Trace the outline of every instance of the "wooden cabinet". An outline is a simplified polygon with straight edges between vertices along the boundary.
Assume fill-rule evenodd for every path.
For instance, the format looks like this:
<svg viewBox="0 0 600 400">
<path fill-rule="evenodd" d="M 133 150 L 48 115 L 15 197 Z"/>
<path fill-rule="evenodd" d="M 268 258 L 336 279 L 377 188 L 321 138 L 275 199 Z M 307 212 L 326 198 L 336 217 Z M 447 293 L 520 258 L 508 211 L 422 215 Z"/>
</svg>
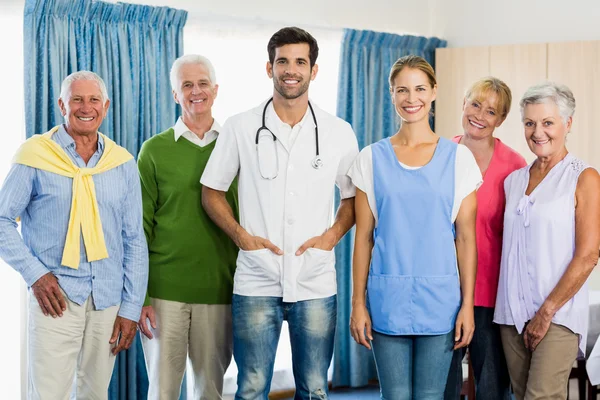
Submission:
<svg viewBox="0 0 600 400">
<path fill-rule="evenodd" d="M 461 119 L 464 94 L 473 81 L 489 75 L 490 47 L 477 47 L 475 48 L 448 48 L 436 50 L 436 77 L 438 82 L 437 95 L 435 106 L 435 132 L 444 137 L 450 138 L 457 135 L 462 134 L 462 128 Z"/>
<path fill-rule="evenodd" d="M 598 123 L 593 122 L 595 117 L 600 114 L 600 40 L 591 42 L 559 43 L 548 45 L 548 80 L 565 84 L 572 90 L 576 101 L 576 110 L 574 115 L 572 128 L 567 137 L 567 147 L 572 153 L 598 168 L 600 164 L 600 135 Z"/>
<path fill-rule="evenodd" d="M 524 138 L 524 134 L 519 103 L 525 91 L 532 85 L 546 80 L 547 72 L 547 44 L 537 44 L 535 45 L 522 45 L 494 46 L 490 48 L 490 75 L 502 80 L 510 87 L 512 94 L 512 105 L 508 117 L 500 127 L 496 129 L 495 135 L 508 145 L 523 155 L 528 161 L 532 161 L 535 157 L 530 151 Z"/>
<path fill-rule="evenodd" d="M 563 43 L 495 46 L 467 48 L 455 48 L 437 49 L 436 54 L 436 73 L 438 80 L 438 94 L 436 102 L 436 132 L 442 136 L 449 137 L 462 133 L 461 120 L 461 113 L 465 90 L 475 81 L 486 76 L 494 76 L 506 82 L 511 89 L 513 97 L 512 107 L 508 117 L 501 127 L 496 130 L 495 135 L 520 153 L 530 162 L 534 159 L 524 139 L 519 106 L 519 102 L 526 89 L 535 84 L 548 80 L 565 84 L 573 91 L 577 105 L 572 128 L 567 141 L 567 149 L 597 168 L 600 167 L 600 133 L 596 132 L 597 128 L 592 122 L 596 113 L 600 113 L 600 41 Z"/>
</svg>

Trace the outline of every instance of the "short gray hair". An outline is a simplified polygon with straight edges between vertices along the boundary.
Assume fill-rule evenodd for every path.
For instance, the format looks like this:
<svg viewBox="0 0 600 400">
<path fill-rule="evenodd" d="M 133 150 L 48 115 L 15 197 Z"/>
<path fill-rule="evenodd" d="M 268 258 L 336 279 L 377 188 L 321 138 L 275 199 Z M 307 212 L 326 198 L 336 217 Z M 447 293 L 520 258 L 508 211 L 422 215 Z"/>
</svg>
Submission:
<svg viewBox="0 0 600 400">
<path fill-rule="evenodd" d="M 171 86 L 173 90 L 178 89 L 177 79 L 180 70 L 183 65 L 192 64 L 201 65 L 205 67 L 208 71 L 210 80 L 213 85 L 216 84 L 216 75 L 215 70 L 210 60 L 203 56 L 195 54 L 190 54 L 179 57 L 175 60 L 171 68 L 170 75 Z"/>
<path fill-rule="evenodd" d="M 540 84 L 530 87 L 523 96 L 520 102 L 520 108 L 522 119 L 524 116 L 524 111 L 526 106 L 532 104 L 539 104 L 552 102 L 557 105 L 561 116 L 566 123 L 569 117 L 572 117 L 575 111 L 576 106 L 576 102 L 572 92 L 567 86 L 551 82 L 545 82 Z"/>
<path fill-rule="evenodd" d="M 74 81 L 81 80 L 88 80 L 95 81 L 98 85 L 100 89 L 102 98 L 102 102 L 105 103 L 109 99 L 107 89 L 105 84 L 102 78 L 98 75 L 91 71 L 83 70 L 72 73 L 66 77 L 63 81 L 61 85 L 61 90 L 59 98 L 66 102 L 67 102 L 70 95 L 71 90 L 71 86 Z"/>
</svg>

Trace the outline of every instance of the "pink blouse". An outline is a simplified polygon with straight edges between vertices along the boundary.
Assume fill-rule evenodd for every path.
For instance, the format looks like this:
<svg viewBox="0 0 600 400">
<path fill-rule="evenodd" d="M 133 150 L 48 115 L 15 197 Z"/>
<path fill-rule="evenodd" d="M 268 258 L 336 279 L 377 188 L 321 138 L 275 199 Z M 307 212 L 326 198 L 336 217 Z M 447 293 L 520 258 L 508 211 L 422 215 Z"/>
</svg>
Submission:
<svg viewBox="0 0 600 400">
<path fill-rule="evenodd" d="M 477 201 L 476 235 L 478 258 L 474 306 L 495 307 L 499 276 L 502 246 L 503 223 L 505 203 L 504 180 L 510 173 L 527 165 L 525 159 L 514 150 L 495 138 L 494 152 L 489 165 L 483 177 L 483 183 L 476 193 Z M 455 136 L 452 141 L 458 143 L 462 136 Z"/>
</svg>

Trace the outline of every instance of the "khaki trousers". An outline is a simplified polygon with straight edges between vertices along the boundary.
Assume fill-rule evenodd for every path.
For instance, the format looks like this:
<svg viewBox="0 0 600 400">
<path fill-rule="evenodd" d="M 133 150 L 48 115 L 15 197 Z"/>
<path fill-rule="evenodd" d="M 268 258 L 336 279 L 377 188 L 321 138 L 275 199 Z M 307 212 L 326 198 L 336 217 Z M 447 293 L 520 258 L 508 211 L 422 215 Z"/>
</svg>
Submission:
<svg viewBox="0 0 600 400">
<path fill-rule="evenodd" d="M 157 328 L 153 331 L 154 339 L 149 339 L 142 335 L 142 341 L 149 380 L 148 400 L 171 400 L 178 399 L 188 356 L 190 360 L 192 376 L 188 375 L 188 379 L 193 378 L 193 399 L 214 400 L 222 398 L 223 376 L 231 361 L 232 349 L 231 305 L 190 304 L 152 298 L 151 303 L 155 311 Z"/>
<path fill-rule="evenodd" d="M 567 389 L 568 379 L 574 362 L 578 354 L 578 336 L 570 330 L 563 326 L 552 323 L 546 335 L 539 344 L 533 353 L 524 346 L 523 335 L 518 333 L 514 326 L 500 325 L 500 332 L 512 386 L 517 400 L 563 400 L 567 398 Z"/>
<path fill-rule="evenodd" d="M 28 329 L 29 353 L 28 367 L 29 371 L 29 387 L 28 400 L 69 400 L 72 391 L 75 374 L 77 378 L 76 398 L 88 400 L 104 400 L 108 398 L 108 388 L 113 370 L 115 359 L 111 352 L 113 346 L 109 343 L 119 306 L 115 306 L 99 311 L 95 310 L 91 295 L 81 307 L 67 298 L 67 308 L 62 317 L 44 316 L 36 298 L 30 292 L 29 299 L 29 325 Z"/>
</svg>

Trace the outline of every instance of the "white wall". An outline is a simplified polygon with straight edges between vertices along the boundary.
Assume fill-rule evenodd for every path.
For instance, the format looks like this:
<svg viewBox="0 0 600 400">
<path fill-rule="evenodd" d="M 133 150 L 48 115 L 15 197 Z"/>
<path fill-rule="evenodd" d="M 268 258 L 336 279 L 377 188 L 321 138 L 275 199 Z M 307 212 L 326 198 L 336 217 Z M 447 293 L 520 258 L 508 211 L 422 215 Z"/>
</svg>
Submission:
<svg viewBox="0 0 600 400">
<path fill-rule="evenodd" d="M 300 24 L 306 26 L 365 29 L 396 33 L 428 34 L 430 15 L 429 4 L 436 0 L 408 1 L 370 0 L 304 0 L 300 2 L 283 2 L 279 0 L 223 0 L 219 1 L 209 0 L 119 0 L 127 2 L 154 5 L 166 5 L 176 8 L 184 9 L 189 12 L 188 23 L 197 23 L 203 20 L 219 20 L 225 17 L 233 17 L 257 22 L 266 21 L 277 21 L 283 26 L 291 24 Z"/>
<path fill-rule="evenodd" d="M 449 47 L 458 47 L 529 43 L 577 41 L 582 40 L 600 40 L 600 2 L 596 0 L 512 0 L 492 1 L 470 0 L 434 0 L 430 5 L 430 28 L 428 34 L 448 40 Z"/>
<path fill-rule="evenodd" d="M 11 166 L 11 158 L 24 138 L 23 91 L 23 53 L 22 44 L 23 40 L 22 11 L 22 6 L 16 3 L 1 3 L 0 8 L 0 37 L 4 38 L 0 47 L 0 53 L 11 57 L 11 62 L 3 64 L 0 70 L 0 85 L 3 89 L 3 96 L 0 96 L 0 118 L 3 122 L 3 129 L 0 135 L 0 186 Z M 26 302 L 21 298 L 25 291 L 25 285 L 20 275 L 0 259 L 0 314 L 2 318 L 4 328 L 0 330 L 0 342 L 5 344 L 0 365 L 2 371 L 0 397 L 7 399 L 19 399 L 25 386 L 26 375 L 24 354 L 26 338 L 24 323 Z"/>
<path fill-rule="evenodd" d="M 418 1 L 398 0 L 394 1 L 384 0 L 305 0 L 299 3 L 285 3 L 278 0 L 119 0 L 103 0 L 110 2 L 122 1 L 132 3 L 174 7 L 187 10 L 189 14 L 188 24 L 201 23 L 205 20 L 223 20 L 227 17 L 234 17 L 257 23 L 277 21 L 282 24 L 300 24 L 306 26 L 365 29 L 396 33 L 409 33 L 437 37 L 448 40 L 450 47 L 585 40 L 600 40 L 600 0 L 514 0 L 492 1 L 470 0 L 428 0 Z M 16 5 L 22 9 L 25 0 L 0 0 L 0 10 L 9 5 Z"/>
<path fill-rule="evenodd" d="M 492 1 L 470 0 L 429 0 L 417 1 L 399 0 L 395 1 L 383 0 L 305 0 L 300 3 L 283 3 L 277 0 L 224 0 L 220 1 L 194 0 L 122 0 L 128 2 L 155 5 L 167 5 L 171 7 L 184 9 L 189 12 L 188 25 L 234 17 L 258 24 L 275 21 L 283 25 L 290 24 L 335 28 L 367 29 L 385 32 L 413 34 L 438 37 L 447 40 L 450 47 L 585 40 L 600 40 L 600 29 L 597 24 L 600 19 L 600 0 L 514 0 Z"/>
</svg>

